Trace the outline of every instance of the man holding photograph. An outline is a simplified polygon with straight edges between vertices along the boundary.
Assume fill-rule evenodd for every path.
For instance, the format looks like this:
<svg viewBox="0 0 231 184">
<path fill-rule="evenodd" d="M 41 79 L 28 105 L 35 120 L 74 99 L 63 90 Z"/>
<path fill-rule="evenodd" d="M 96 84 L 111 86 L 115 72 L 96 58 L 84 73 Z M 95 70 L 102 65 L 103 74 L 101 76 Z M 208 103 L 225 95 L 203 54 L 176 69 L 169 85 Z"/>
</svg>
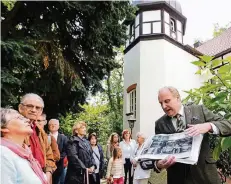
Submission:
<svg viewBox="0 0 231 184">
<path fill-rule="evenodd" d="M 158 99 L 160 104 L 162 108 L 165 113 L 166 114 L 156 121 L 155 125 L 155 130 L 156 134 L 170 134 L 177 133 L 185 131 L 189 136 L 195 136 L 201 134 L 205 134 L 201 145 L 201 149 L 197 165 L 191 165 L 187 164 L 177 163 L 174 156 L 170 156 L 167 158 L 162 160 L 158 160 L 154 162 L 154 171 L 159 172 L 163 169 L 167 169 L 167 183 L 170 184 L 211 184 L 220 184 L 221 182 L 218 175 L 215 162 L 217 161 L 213 160 L 211 152 L 209 146 L 208 133 L 215 134 L 222 136 L 226 136 L 231 135 L 231 121 L 226 120 L 219 116 L 214 114 L 202 105 L 193 105 L 183 106 L 181 102 L 180 95 L 177 89 L 173 87 L 164 87 L 159 90 Z"/>
</svg>

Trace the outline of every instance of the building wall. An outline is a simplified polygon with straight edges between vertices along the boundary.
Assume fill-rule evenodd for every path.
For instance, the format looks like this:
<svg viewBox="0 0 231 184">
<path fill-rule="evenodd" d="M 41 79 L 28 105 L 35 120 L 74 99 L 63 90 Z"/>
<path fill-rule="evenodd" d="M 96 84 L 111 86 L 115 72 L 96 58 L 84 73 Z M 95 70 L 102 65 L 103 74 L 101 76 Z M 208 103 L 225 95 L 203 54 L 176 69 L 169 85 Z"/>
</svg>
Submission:
<svg viewBox="0 0 231 184">
<path fill-rule="evenodd" d="M 166 80 L 166 74 L 165 67 L 166 69 L 164 58 L 164 46 L 165 40 L 154 40 L 152 41 L 143 41 L 139 44 L 141 45 L 140 51 L 141 55 L 140 68 L 140 131 L 145 132 L 148 136 L 154 133 L 155 124 L 154 123 L 160 115 L 164 114 L 163 113 L 159 106 L 157 95 L 159 88 L 162 87 Z"/>
<path fill-rule="evenodd" d="M 199 59 L 185 51 L 166 41 L 165 42 L 164 47 L 165 53 L 164 57 L 166 69 L 166 85 L 169 86 L 173 86 L 177 88 L 180 92 L 182 98 L 185 98 L 188 94 L 182 91 L 187 90 L 191 90 L 189 89 L 200 87 L 202 82 L 203 82 L 199 75 L 195 75 L 195 74 L 198 69 L 198 67 L 197 67 L 190 62 L 195 61 Z"/>
<path fill-rule="evenodd" d="M 140 110 L 140 106 L 139 102 L 140 102 L 139 98 L 140 94 L 139 88 L 140 82 L 140 43 L 138 43 L 128 52 L 125 54 L 124 59 L 124 95 L 123 114 L 123 127 L 124 129 L 128 129 L 129 128 L 127 120 L 126 113 L 129 113 L 129 99 L 127 91 L 127 88 L 133 84 L 137 84 L 136 90 L 137 106 L 136 122 L 134 128 L 132 129 L 136 132 L 138 132 L 140 128 L 139 126 L 139 122 L 140 114 L 139 115 Z"/>
<path fill-rule="evenodd" d="M 127 53 L 125 55 L 125 59 L 124 80 L 125 78 L 124 106 L 126 109 L 127 100 L 127 94 L 126 90 L 128 86 L 132 85 L 133 83 L 137 83 L 137 120 L 135 124 L 135 128 L 133 130 L 135 136 L 136 131 L 141 131 L 149 135 L 154 133 L 155 126 L 154 122 L 164 114 L 162 110 L 158 101 L 158 91 L 161 87 L 169 85 L 173 86 L 179 89 L 182 96 L 184 97 L 187 95 L 181 90 L 188 90 L 192 88 L 199 87 L 201 83 L 201 81 L 199 77 L 195 75 L 197 67 L 190 63 L 198 59 L 187 52 L 172 44 L 165 40 L 155 40 L 141 41 Z M 124 108 L 124 128 L 128 127 L 125 116 L 126 110 Z"/>
</svg>

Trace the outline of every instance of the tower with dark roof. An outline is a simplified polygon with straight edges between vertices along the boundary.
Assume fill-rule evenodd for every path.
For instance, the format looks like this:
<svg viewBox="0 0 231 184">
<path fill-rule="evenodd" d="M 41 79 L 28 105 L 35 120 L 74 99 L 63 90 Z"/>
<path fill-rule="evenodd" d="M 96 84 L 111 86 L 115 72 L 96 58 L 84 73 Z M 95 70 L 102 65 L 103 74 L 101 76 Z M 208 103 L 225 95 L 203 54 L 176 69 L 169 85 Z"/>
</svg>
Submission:
<svg viewBox="0 0 231 184">
<path fill-rule="evenodd" d="M 201 86 L 201 81 L 199 77 L 195 75 L 197 68 L 190 63 L 198 59 L 192 51 L 187 47 L 183 45 L 184 41 L 183 37 L 186 32 L 186 17 L 183 15 L 181 5 L 176 1 L 161 1 L 153 0 L 151 1 L 132 1 L 138 8 L 135 19 L 130 21 L 125 21 L 127 28 L 127 38 L 125 46 L 124 69 L 124 128 L 128 128 L 128 118 L 132 117 L 125 116 L 132 113 L 136 121 L 135 122 L 133 132 L 135 133 L 140 131 L 150 135 L 154 133 L 155 122 L 163 113 L 163 112 L 158 102 L 158 91 L 161 87 L 169 85 L 173 86 L 179 89 L 181 95 L 185 96 L 182 90 L 187 90 Z"/>
<path fill-rule="evenodd" d="M 135 20 L 128 22 L 127 32 L 128 38 L 126 42 L 126 52 L 134 46 L 136 42 L 134 42 L 137 38 L 143 40 L 148 38 L 157 39 L 164 36 L 168 39 L 175 41 L 183 45 L 183 37 L 185 33 L 186 25 L 186 17 L 182 13 L 181 5 L 176 1 L 163 1 L 153 0 L 151 1 L 133 1 L 133 5 L 135 5 L 138 7 L 138 11 L 136 12 L 136 16 Z"/>
</svg>

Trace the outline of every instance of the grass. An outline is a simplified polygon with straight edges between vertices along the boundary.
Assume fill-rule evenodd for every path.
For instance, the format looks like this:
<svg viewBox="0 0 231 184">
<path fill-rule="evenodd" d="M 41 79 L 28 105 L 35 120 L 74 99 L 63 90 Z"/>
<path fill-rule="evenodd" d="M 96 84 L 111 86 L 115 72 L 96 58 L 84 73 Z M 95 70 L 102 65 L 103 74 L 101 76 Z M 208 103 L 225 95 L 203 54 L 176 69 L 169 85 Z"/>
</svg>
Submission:
<svg viewBox="0 0 231 184">
<path fill-rule="evenodd" d="M 167 173 L 165 170 L 160 173 L 155 173 L 153 170 L 151 173 L 151 177 L 150 175 L 149 182 L 152 184 L 167 184 Z"/>
</svg>

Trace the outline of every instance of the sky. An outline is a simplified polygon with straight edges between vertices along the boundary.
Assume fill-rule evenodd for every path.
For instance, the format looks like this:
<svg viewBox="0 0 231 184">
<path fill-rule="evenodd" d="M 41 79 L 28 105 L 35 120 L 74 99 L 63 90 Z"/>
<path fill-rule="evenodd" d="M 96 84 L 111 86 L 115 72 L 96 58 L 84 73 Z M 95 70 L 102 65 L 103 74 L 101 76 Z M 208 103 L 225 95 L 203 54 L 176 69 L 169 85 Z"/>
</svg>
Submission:
<svg viewBox="0 0 231 184">
<path fill-rule="evenodd" d="M 181 5 L 183 14 L 187 19 L 185 36 L 184 37 L 184 44 L 186 44 L 193 45 L 193 44 L 196 39 L 205 40 L 211 39 L 212 37 L 213 32 L 214 24 L 217 23 L 221 26 L 226 26 L 230 21 L 231 23 L 231 0 L 178 0 L 178 1 Z"/>
</svg>

